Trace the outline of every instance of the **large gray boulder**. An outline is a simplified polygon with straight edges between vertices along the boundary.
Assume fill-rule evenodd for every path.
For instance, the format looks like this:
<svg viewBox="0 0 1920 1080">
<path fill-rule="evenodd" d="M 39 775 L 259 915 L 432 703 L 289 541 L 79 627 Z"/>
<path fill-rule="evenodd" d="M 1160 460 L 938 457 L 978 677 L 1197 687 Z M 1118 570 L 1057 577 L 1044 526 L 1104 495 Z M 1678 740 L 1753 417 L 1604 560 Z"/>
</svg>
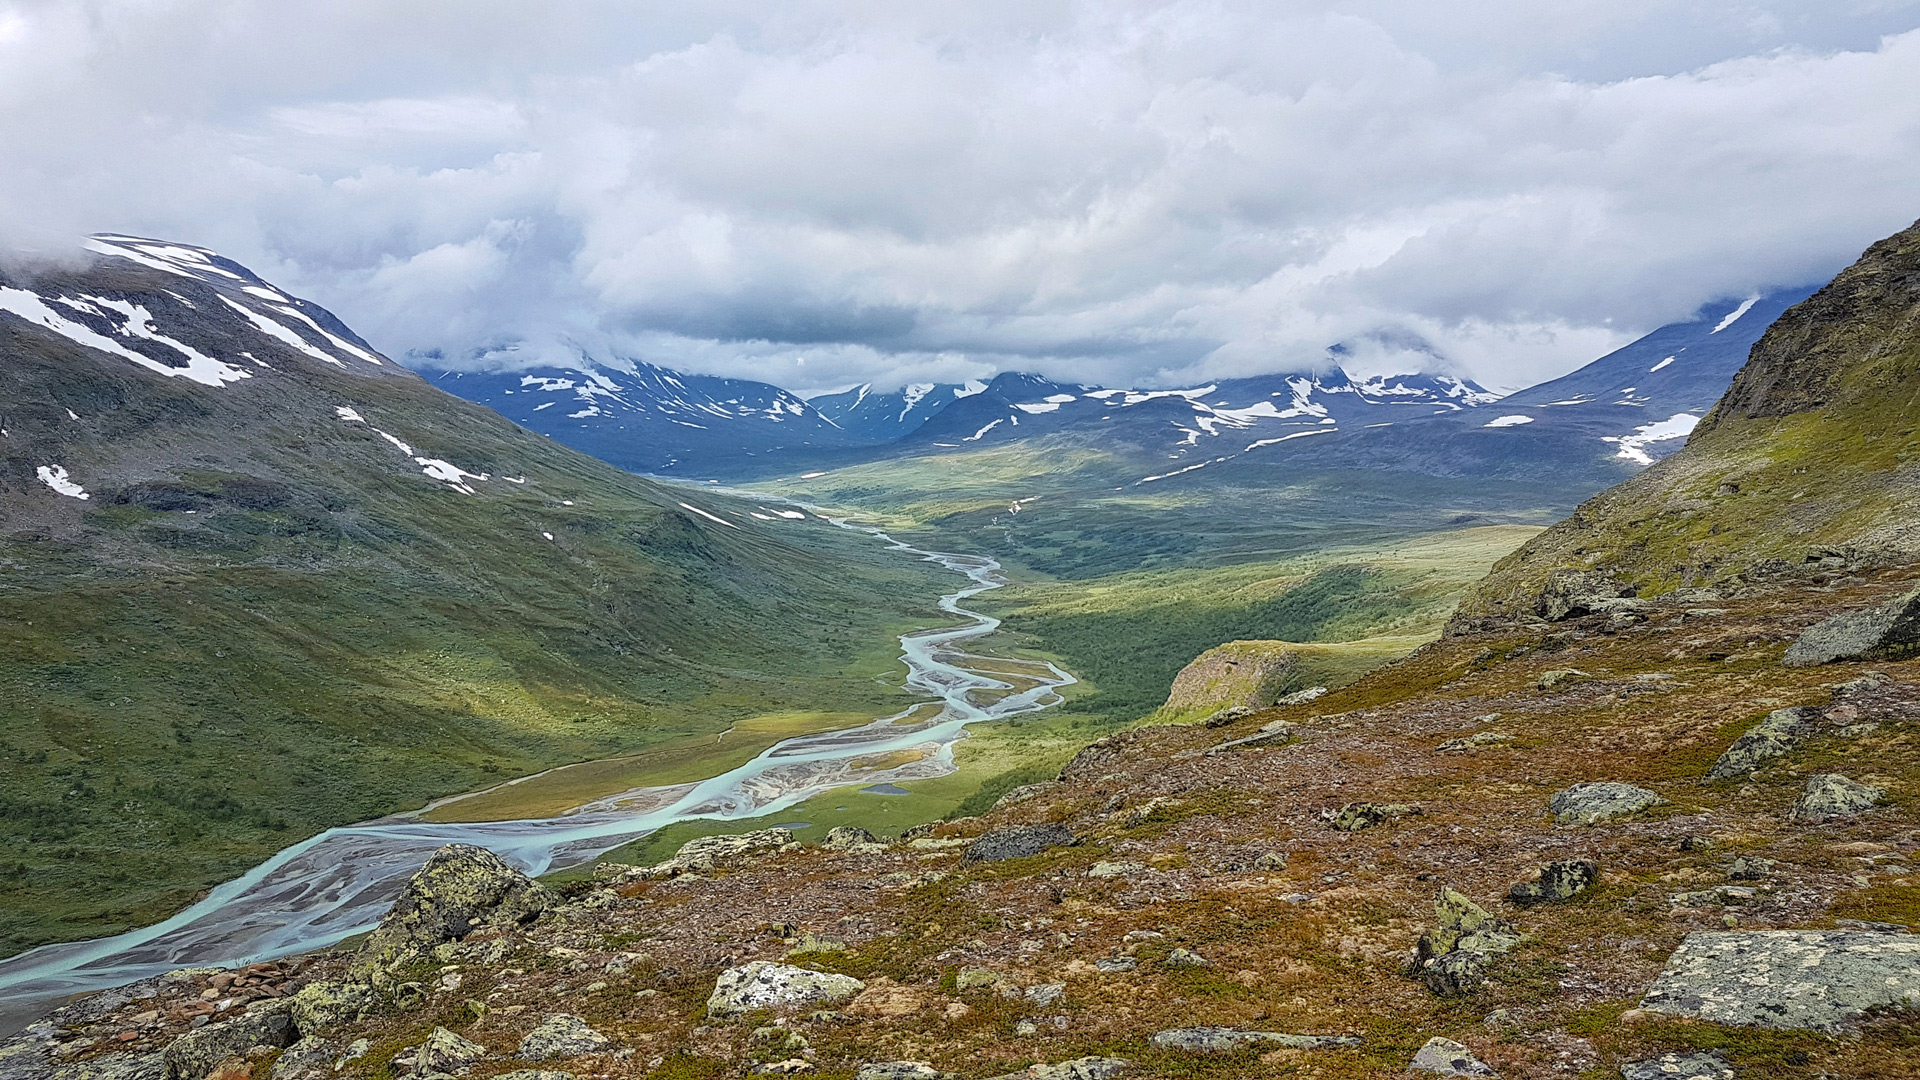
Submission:
<svg viewBox="0 0 1920 1080">
<path fill-rule="evenodd" d="M 1836 1031 L 1876 1008 L 1920 1007 L 1920 936 L 1861 930 L 1810 931 L 1692 932 L 1679 946 L 1641 1002 L 1642 1009 L 1733 1026 Z"/>
<path fill-rule="evenodd" d="M 1782 662 L 1788 666 L 1814 666 L 1840 660 L 1900 657 L 1920 650 L 1920 589 L 1915 589 L 1875 607 L 1836 615 L 1808 628 L 1786 651 Z"/>
<path fill-rule="evenodd" d="M 547 1017 L 520 1042 L 515 1055 L 520 1060 L 539 1061 L 604 1052 L 610 1045 L 608 1037 L 589 1026 L 581 1017 L 570 1014 L 555 1014 Z"/>
<path fill-rule="evenodd" d="M 1537 614 L 1550 621 L 1560 621 L 1579 615 L 1588 614 L 1605 606 L 1605 601 L 1633 595 L 1633 591 L 1611 575 L 1600 571 L 1559 570 L 1552 573 L 1536 602 Z"/>
<path fill-rule="evenodd" d="M 860 827 L 843 825 L 831 829 L 820 843 L 820 847 L 827 850 L 845 850 L 880 843 L 870 831 Z"/>
<path fill-rule="evenodd" d="M 1574 785 L 1551 796 L 1548 804 L 1556 825 L 1592 825 L 1599 822 L 1627 816 L 1665 802 L 1657 793 L 1631 784 L 1616 782 L 1595 782 Z"/>
<path fill-rule="evenodd" d="M 1862 784 L 1838 774 L 1816 774 L 1808 778 L 1790 816 L 1797 821 L 1811 823 L 1860 814 L 1872 808 L 1885 794 L 1882 789 Z"/>
<path fill-rule="evenodd" d="M 1818 715 L 1818 710 L 1804 707 L 1775 710 L 1737 739 L 1716 761 L 1707 774 L 1707 780 L 1716 781 L 1748 776 L 1768 761 L 1783 755 L 1798 745 L 1810 732 L 1810 721 Z"/>
<path fill-rule="evenodd" d="M 420 956 L 437 945 L 462 939 L 479 929 L 515 926 L 532 920 L 554 904 L 554 895 L 494 853 L 473 845 L 455 844 L 438 849 L 411 879 L 392 908 L 362 946 L 362 968 L 391 968 Z"/>
<path fill-rule="evenodd" d="M 708 1000 L 708 1014 L 715 1017 L 725 1017 L 760 1009 L 786 1010 L 831 1005 L 850 999 L 865 989 L 865 984 L 849 976 L 820 972 L 790 965 L 764 961 L 755 962 L 725 970 L 718 977 Z"/>
<path fill-rule="evenodd" d="M 1492 1077 L 1497 1075 L 1491 1067 L 1482 1062 L 1463 1044 L 1440 1037 L 1433 1037 L 1418 1050 L 1410 1064 L 1411 1070 L 1429 1072 L 1443 1076 Z"/>
<path fill-rule="evenodd" d="M 776 853 L 796 843 L 792 830 L 778 827 L 737 834 L 699 837 L 684 843 L 673 857 L 651 867 L 624 873 L 614 880 L 618 883 L 633 878 L 654 879 L 674 877 L 686 873 L 709 874 L 720 868 Z"/>
<path fill-rule="evenodd" d="M 1076 844 L 1078 839 L 1068 826 L 1060 823 L 1004 827 L 987 832 L 967 847 L 963 857 L 969 862 L 995 862 L 1033 856 L 1051 848 Z"/>
<path fill-rule="evenodd" d="M 253 1008 L 236 1018 L 212 1024 L 187 1034 L 166 1047 L 162 1053 L 168 1080 L 202 1080 L 222 1061 L 230 1057 L 242 1056 L 253 1046 L 284 1048 L 296 1041 L 297 1035 L 286 1001 L 280 1000 L 270 1006 Z"/>
<path fill-rule="evenodd" d="M 1248 1031 L 1223 1027 L 1196 1027 L 1164 1030 L 1154 1034 L 1150 1040 L 1153 1047 L 1203 1053 L 1231 1051 L 1253 1046 L 1274 1046 L 1293 1049 L 1314 1049 L 1356 1047 L 1362 1044 L 1360 1039 L 1348 1036 L 1316 1036 L 1276 1032 Z"/>
</svg>

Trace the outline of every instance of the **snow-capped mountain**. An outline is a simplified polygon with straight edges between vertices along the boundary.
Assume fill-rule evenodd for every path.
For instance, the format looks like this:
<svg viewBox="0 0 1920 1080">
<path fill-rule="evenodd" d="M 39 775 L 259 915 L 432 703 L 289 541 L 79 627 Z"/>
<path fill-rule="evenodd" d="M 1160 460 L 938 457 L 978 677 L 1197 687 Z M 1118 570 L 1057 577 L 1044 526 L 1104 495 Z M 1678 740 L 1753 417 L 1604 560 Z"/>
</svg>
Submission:
<svg viewBox="0 0 1920 1080">
<path fill-rule="evenodd" d="M 1237 452 L 1350 426 L 1474 409 L 1499 399 L 1474 383 L 1443 375 L 1405 374 L 1357 380 L 1336 368 L 1323 373 L 1284 374 L 1227 380 L 1188 388 L 1146 390 L 1102 388 L 1062 384 L 1015 372 L 996 377 L 982 391 L 953 402 L 926 421 L 906 439 L 911 445 L 959 448 L 972 444 L 991 445 L 1063 431 L 1078 431 L 1178 457 L 1227 449 Z"/>
<path fill-rule="evenodd" d="M 871 382 L 839 393 L 819 395 L 809 399 L 809 403 L 846 433 L 857 444 L 875 444 L 890 441 L 912 433 L 928 418 L 955 400 L 981 393 L 988 384 L 976 380 L 963 384 L 914 383 L 894 392 L 874 391 Z"/>
<path fill-rule="evenodd" d="M 802 398 L 768 383 L 684 373 L 642 362 L 597 363 L 584 359 L 578 365 L 505 372 L 465 372 L 419 367 L 421 374 L 449 393 L 489 406 L 515 422 L 579 450 L 633 471 L 670 473 L 703 470 L 771 454 L 847 446 L 857 442 Z"/>
</svg>

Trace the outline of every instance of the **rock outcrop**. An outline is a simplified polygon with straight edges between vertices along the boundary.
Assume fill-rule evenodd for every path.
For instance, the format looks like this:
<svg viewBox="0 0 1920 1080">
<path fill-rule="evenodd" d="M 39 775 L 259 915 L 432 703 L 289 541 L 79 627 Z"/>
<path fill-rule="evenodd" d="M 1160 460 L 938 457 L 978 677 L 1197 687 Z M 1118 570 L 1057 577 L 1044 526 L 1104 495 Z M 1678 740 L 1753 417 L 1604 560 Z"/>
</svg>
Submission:
<svg viewBox="0 0 1920 1080">
<path fill-rule="evenodd" d="M 1538 597 L 1535 613 L 1546 620 L 1556 622 L 1602 609 L 1608 601 L 1633 596 L 1633 590 L 1609 573 L 1598 571 L 1560 570 L 1550 574 Z"/>
<path fill-rule="evenodd" d="M 1623 1064 L 1620 1070 L 1621 1080 L 1734 1080 L 1736 1075 L 1725 1056 L 1717 1051 L 1699 1052 L 1675 1052 Z"/>
<path fill-rule="evenodd" d="M 1782 662 L 1791 667 L 1814 666 L 1841 660 L 1898 658 L 1920 650 L 1920 589 L 1914 589 L 1885 603 L 1866 609 L 1838 614 L 1816 624 L 1804 631 L 1786 651 Z"/>
<path fill-rule="evenodd" d="M 270 1007 L 249 1010 L 240 1017 L 206 1026 L 175 1041 L 163 1051 L 167 1080 L 205 1080 L 224 1059 L 243 1056 L 255 1046 L 285 1048 L 297 1040 L 297 1034 L 287 1003 L 277 1002 Z"/>
<path fill-rule="evenodd" d="M 704 836 L 688 841 L 670 858 L 654 866 L 625 872 L 614 879 L 615 884 L 631 881 L 669 878 L 688 873 L 710 874 L 723 867 L 779 852 L 796 843 L 793 831 L 785 828 L 770 828 L 737 834 Z"/>
<path fill-rule="evenodd" d="M 378 971 L 407 962 L 441 944 L 462 939 L 482 928 L 518 926 L 535 918 L 554 904 L 553 894 L 493 853 L 475 846 L 454 843 L 435 852 L 409 882 L 396 902 L 362 947 L 363 966 Z"/>
<path fill-rule="evenodd" d="M 1818 710 L 1804 707 L 1776 709 L 1737 739 L 1722 754 L 1708 772 L 1707 780 L 1716 781 L 1748 776 L 1766 763 L 1785 754 L 1800 744 L 1810 732 L 1810 723 L 1818 714 Z"/>
<path fill-rule="evenodd" d="M 1687 935 L 1640 1004 L 1643 1009 L 1735 1026 L 1836 1031 L 1878 1008 L 1920 1007 L 1920 936 L 1859 930 L 1817 931 L 1779 930 L 1746 932 L 1699 932 Z"/>
<path fill-rule="evenodd" d="M 1268 1046 L 1299 1049 L 1351 1048 L 1361 1045 L 1361 1039 L 1348 1036 L 1319 1036 L 1260 1031 L 1249 1031 L 1224 1027 L 1195 1027 L 1164 1030 L 1154 1034 L 1149 1041 L 1156 1048 L 1203 1053 L 1231 1051 L 1256 1046 Z"/>
<path fill-rule="evenodd" d="M 964 857 L 967 862 L 996 862 L 1033 856 L 1051 848 L 1076 844 L 1079 840 L 1068 826 L 1060 824 L 1038 824 L 1009 827 L 990 831 L 981 836 L 966 848 Z"/>
<path fill-rule="evenodd" d="M 1466 1045 L 1441 1037 L 1433 1037 L 1417 1051 L 1409 1066 L 1412 1071 L 1433 1073 L 1442 1076 L 1475 1077 L 1492 1077 L 1496 1075 L 1494 1070 L 1476 1057 Z"/>
<path fill-rule="evenodd" d="M 1266 708 L 1287 692 L 1300 664 L 1300 652 L 1285 642 L 1235 641 L 1207 651 L 1183 668 L 1175 679 L 1164 707 L 1171 711 L 1240 707 L 1252 709 Z"/>
<path fill-rule="evenodd" d="M 1420 936 L 1416 952 L 1416 972 L 1433 992 L 1447 997 L 1471 993 L 1483 983 L 1492 959 L 1514 949 L 1524 938 L 1508 921 L 1496 917 L 1459 892 L 1445 887 L 1435 899 L 1436 928 Z"/>
</svg>

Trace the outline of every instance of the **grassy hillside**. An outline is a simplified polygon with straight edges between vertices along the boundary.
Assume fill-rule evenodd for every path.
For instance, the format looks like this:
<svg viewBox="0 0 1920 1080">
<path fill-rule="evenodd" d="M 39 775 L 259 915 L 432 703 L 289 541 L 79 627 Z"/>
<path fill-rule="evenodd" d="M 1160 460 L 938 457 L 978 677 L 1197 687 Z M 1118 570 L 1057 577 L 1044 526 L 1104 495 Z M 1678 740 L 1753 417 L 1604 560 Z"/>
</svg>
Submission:
<svg viewBox="0 0 1920 1080">
<path fill-rule="evenodd" d="M 930 603 L 953 579 L 823 522 L 780 519 L 705 493 L 662 488 L 555 445 L 386 364 L 334 370 L 224 314 L 229 291 L 126 264 L 30 282 L 45 296 L 83 293 L 141 303 L 165 332 L 210 355 L 262 360 L 255 376 L 218 388 L 163 376 L 4 315 L 0 322 L 0 731 L 0 953 L 151 922 L 281 847 L 316 831 L 564 763 L 678 745 L 764 713 L 898 709 L 894 634 L 943 620 Z M 67 469 L 89 498 L 61 496 L 35 475 L 51 462 Z M 424 472 L 421 460 L 457 465 L 469 494 Z"/>
<path fill-rule="evenodd" d="M 1681 452 L 1583 504 L 1573 515 L 1514 554 L 1461 608 L 1468 616 L 1526 614 L 1549 573 L 1560 568 L 1599 568 L 1615 573 L 1650 597 L 1680 588 L 1901 563 L 1920 553 L 1920 301 L 1920 224 L 1872 246 L 1854 266 L 1775 322 L 1753 348 L 1748 363 Z"/>
</svg>

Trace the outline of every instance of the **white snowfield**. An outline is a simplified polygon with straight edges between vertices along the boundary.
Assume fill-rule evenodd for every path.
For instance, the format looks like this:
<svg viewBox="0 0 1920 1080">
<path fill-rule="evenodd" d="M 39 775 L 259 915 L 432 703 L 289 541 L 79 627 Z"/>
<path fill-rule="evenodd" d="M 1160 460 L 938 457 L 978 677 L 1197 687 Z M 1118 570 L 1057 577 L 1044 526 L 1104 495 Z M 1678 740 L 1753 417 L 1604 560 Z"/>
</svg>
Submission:
<svg viewBox="0 0 1920 1080">
<path fill-rule="evenodd" d="M 185 367 L 177 367 L 159 362 L 55 311 L 35 292 L 0 286 L 0 309 L 83 346 L 128 360 L 146 369 L 168 377 L 179 376 L 204 385 L 215 387 L 252 377 L 252 373 L 206 356 L 152 330 L 150 317 L 143 308 L 127 303 L 120 332 L 125 337 L 143 337 L 168 346 L 181 354 L 188 361 Z M 77 301 L 60 298 L 56 302 L 104 316 L 106 312 L 84 300 Z"/>
<path fill-rule="evenodd" d="M 1710 333 L 1717 333 L 1727 328 L 1749 312 L 1758 300 L 1760 296 L 1756 295 L 1747 299 L 1720 321 Z"/>
<path fill-rule="evenodd" d="M 36 471 L 38 478 L 48 487 L 58 494 L 80 500 L 90 500 L 90 494 L 70 479 L 67 469 L 59 465 L 39 466 Z"/>
<path fill-rule="evenodd" d="M 1504 428 L 1522 425 L 1534 422 L 1534 417 L 1526 415 L 1514 414 L 1499 417 L 1482 426 L 1486 428 Z"/>
<path fill-rule="evenodd" d="M 1619 447 L 1616 457 L 1637 462 L 1644 465 L 1651 465 L 1654 461 L 1644 448 L 1649 444 L 1688 436 L 1700 421 L 1701 417 L 1690 413 L 1678 413 L 1663 421 L 1639 426 L 1630 435 L 1615 437 L 1603 437 L 1603 441 L 1618 443 Z"/>
<path fill-rule="evenodd" d="M 413 448 L 406 442 L 386 431 L 368 423 L 363 415 L 351 406 L 335 406 L 335 414 L 342 422 L 362 424 L 394 446 L 420 466 L 424 475 L 448 485 L 450 489 L 468 495 L 478 494 L 468 481 L 487 481 L 491 478 L 485 473 L 470 473 L 442 459 L 414 456 Z M 517 483 L 525 483 L 524 479 L 505 478 Z"/>
<path fill-rule="evenodd" d="M 684 502 L 678 502 L 679 506 L 700 516 L 729 528 L 738 529 L 738 525 L 714 514 Z"/>
</svg>

